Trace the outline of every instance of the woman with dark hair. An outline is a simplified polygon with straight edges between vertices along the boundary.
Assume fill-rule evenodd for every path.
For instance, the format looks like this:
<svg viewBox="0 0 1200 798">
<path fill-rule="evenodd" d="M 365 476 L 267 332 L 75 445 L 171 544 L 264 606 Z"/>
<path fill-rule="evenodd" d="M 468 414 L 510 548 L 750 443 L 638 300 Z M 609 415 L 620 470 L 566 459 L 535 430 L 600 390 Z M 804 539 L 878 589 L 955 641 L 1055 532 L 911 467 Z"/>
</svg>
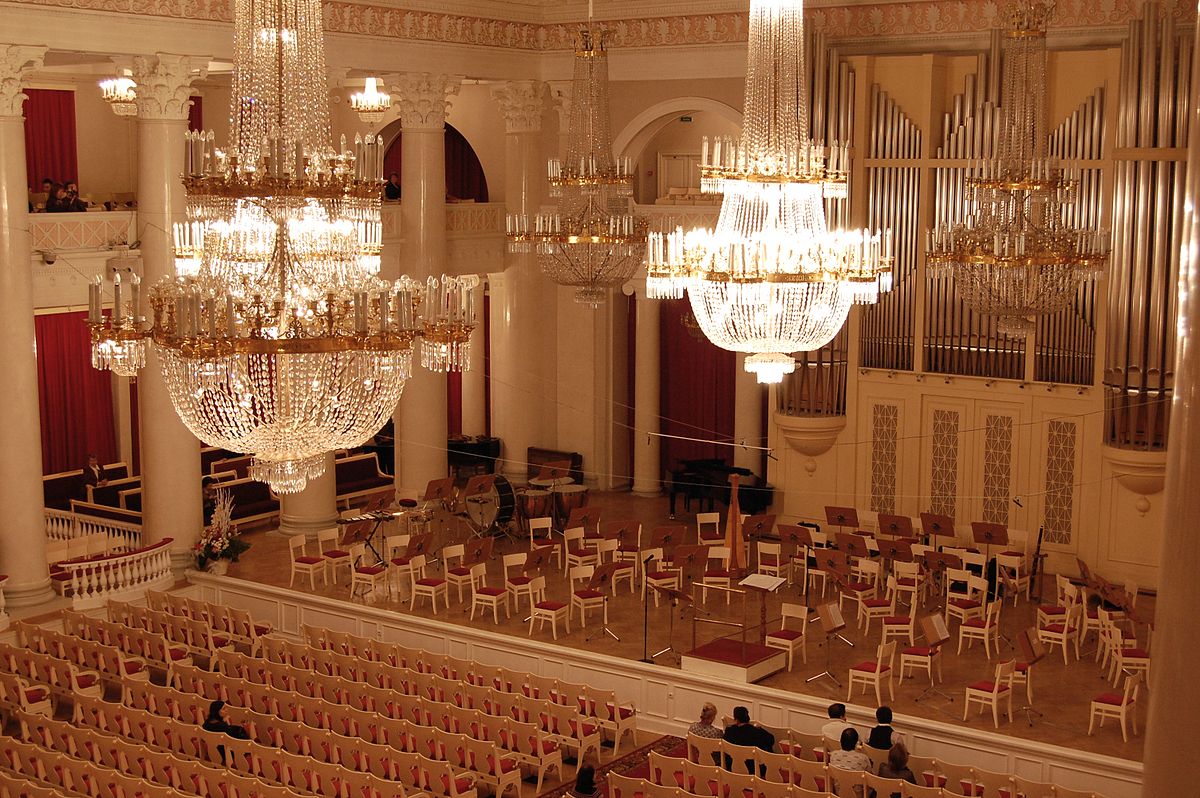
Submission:
<svg viewBox="0 0 1200 798">
<path fill-rule="evenodd" d="M 585 764 L 578 768 L 576 782 L 569 794 L 575 798 L 596 798 L 600 795 L 600 791 L 596 788 L 594 767 L 590 764 Z"/>
<path fill-rule="evenodd" d="M 883 778 L 903 780 L 913 784 L 917 783 L 913 772 L 908 765 L 909 756 L 906 747 L 901 743 L 897 743 L 889 749 L 887 761 L 879 764 L 877 775 Z M 899 798 L 902 793 L 892 792 L 890 798 Z"/>
<path fill-rule="evenodd" d="M 203 728 L 207 731 L 226 734 L 237 739 L 248 739 L 249 735 L 243 727 L 229 722 L 229 714 L 224 701 L 215 700 L 210 705 L 207 717 L 203 724 Z"/>
</svg>

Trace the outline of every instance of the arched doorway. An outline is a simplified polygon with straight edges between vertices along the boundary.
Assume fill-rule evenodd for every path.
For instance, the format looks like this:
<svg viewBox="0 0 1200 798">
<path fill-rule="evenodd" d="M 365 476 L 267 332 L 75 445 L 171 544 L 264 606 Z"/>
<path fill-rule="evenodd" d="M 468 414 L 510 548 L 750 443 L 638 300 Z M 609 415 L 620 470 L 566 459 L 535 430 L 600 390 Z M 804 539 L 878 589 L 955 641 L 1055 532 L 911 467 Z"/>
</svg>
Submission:
<svg viewBox="0 0 1200 798">
<path fill-rule="evenodd" d="M 467 139 L 450 124 L 445 124 L 445 161 L 447 198 L 488 202 L 488 192 L 486 176 L 480 161 Z M 396 121 L 382 130 L 380 134 L 388 144 L 384 159 L 384 172 L 385 178 L 394 173 L 400 173 L 402 161 L 400 123 Z"/>
</svg>

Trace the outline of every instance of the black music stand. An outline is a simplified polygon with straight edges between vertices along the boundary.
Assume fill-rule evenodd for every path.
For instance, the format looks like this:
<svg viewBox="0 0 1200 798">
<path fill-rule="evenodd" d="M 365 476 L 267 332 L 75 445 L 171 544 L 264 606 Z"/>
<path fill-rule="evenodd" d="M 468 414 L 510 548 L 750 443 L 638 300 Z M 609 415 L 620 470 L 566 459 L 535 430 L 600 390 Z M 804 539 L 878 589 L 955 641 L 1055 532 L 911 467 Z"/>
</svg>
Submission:
<svg viewBox="0 0 1200 798">
<path fill-rule="evenodd" d="M 952 538 L 956 535 L 953 518 L 946 515 L 924 512 L 920 514 L 922 529 L 927 538 L 931 536 L 933 541 L 931 544 L 935 552 L 938 548 L 937 538 L 941 535 L 946 535 Z"/>
<path fill-rule="evenodd" d="M 848 643 L 850 642 L 839 633 L 847 627 L 837 602 L 830 602 L 816 607 L 816 614 L 825 635 L 826 658 L 825 669 L 821 672 L 806 679 L 806 684 L 827 676 L 839 689 L 842 683 L 832 671 L 832 644 L 834 639 L 840 639 Z"/>
<path fill-rule="evenodd" d="M 885 533 L 893 537 L 913 537 L 913 528 L 911 516 L 879 513 L 878 516 L 878 532 Z"/>
<path fill-rule="evenodd" d="M 1007 546 L 1009 542 L 1008 530 L 1006 525 L 997 523 L 973 521 L 971 524 L 974 542 L 985 545 L 984 579 L 988 577 L 989 569 L 994 575 L 996 572 L 991 563 L 990 551 L 991 545 Z M 999 579 L 996 575 L 993 579 L 989 580 L 989 599 L 995 599 L 998 592 L 998 585 Z"/>
<path fill-rule="evenodd" d="M 588 583 L 588 589 L 601 592 L 603 599 L 601 634 L 606 634 L 619 642 L 621 638 L 609 628 L 607 621 L 607 605 L 612 588 L 613 577 L 618 568 L 618 563 L 611 562 L 602 564 L 595 569 L 591 578 Z M 591 641 L 591 635 L 586 640 Z"/>
<path fill-rule="evenodd" d="M 854 557 L 858 559 L 870 559 L 870 553 L 864 537 L 855 533 L 836 532 L 837 550 L 850 557 Z"/>
<path fill-rule="evenodd" d="M 674 608 L 681 604 L 686 606 L 692 604 L 693 598 L 688 594 L 681 590 L 664 586 L 652 585 L 652 589 L 669 599 L 669 607 L 671 611 L 669 615 L 669 633 L 668 646 L 643 660 L 653 662 L 653 658 L 658 657 L 670 651 L 676 651 L 673 647 L 673 628 Z M 646 603 L 648 607 L 648 596 Z"/>
<path fill-rule="evenodd" d="M 586 536 L 590 526 L 595 534 L 599 534 L 600 509 L 595 507 L 577 507 L 571 509 L 567 521 L 564 526 L 564 529 L 569 529 L 577 527 L 583 527 Z"/>
<path fill-rule="evenodd" d="M 742 534 L 744 539 L 748 541 L 768 536 L 775 526 L 776 518 L 775 514 L 760 514 L 749 516 L 742 521 Z"/>
<path fill-rule="evenodd" d="M 859 520 L 857 511 L 854 507 L 825 506 L 826 521 L 829 526 L 842 527 L 852 527 L 857 529 L 859 526 Z"/>
<path fill-rule="evenodd" d="M 840 551 L 826 548 L 814 550 L 818 570 L 825 572 L 828 576 L 832 577 L 838 588 L 843 593 L 848 589 L 849 579 L 849 568 L 847 555 Z M 850 647 L 855 647 L 854 643 L 840 633 L 835 635 Z"/>
<path fill-rule="evenodd" d="M 466 567 L 485 562 L 491 558 L 494 545 L 495 539 L 491 537 L 483 537 L 473 539 L 465 544 L 463 562 L 463 566 Z"/>
<path fill-rule="evenodd" d="M 1026 680 L 1030 679 L 1030 671 L 1035 664 L 1046 656 L 1047 651 L 1045 646 L 1039 638 L 1037 629 L 1033 627 L 1027 627 L 1017 637 L 1018 647 L 1027 665 L 1025 676 Z M 1017 711 L 1026 713 L 1029 726 L 1033 727 L 1033 716 L 1043 717 L 1043 714 L 1027 702 Z M 1026 687 L 1026 702 L 1029 694 L 1027 682 Z"/>
<path fill-rule="evenodd" d="M 932 550 L 924 554 L 924 562 L 931 578 L 938 582 L 938 603 L 933 609 L 941 608 L 942 597 L 945 592 L 945 573 L 949 568 L 961 569 L 963 564 L 959 555 Z"/>
<path fill-rule="evenodd" d="M 940 656 L 942 647 L 952 638 L 943 616 L 939 614 L 935 614 L 920 617 L 920 625 L 927 644 L 933 651 L 930 661 L 930 676 L 931 685 L 914 698 L 917 703 L 929 695 L 938 695 L 950 702 L 954 702 L 954 697 L 937 687 L 933 677 L 933 656 Z"/>
<path fill-rule="evenodd" d="M 662 548 L 665 557 L 668 549 L 672 548 L 678 543 L 684 540 L 687 530 L 686 525 L 673 524 L 656 527 L 652 532 L 648 548 Z"/>
<path fill-rule="evenodd" d="M 454 478 L 446 478 L 430 480 L 421 501 L 426 503 L 435 502 L 441 502 L 444 509 L 449 509 L 453 501 L 455 491 Z"/>
<path fill-rule="evenodd" d="M 705 545 L 677 545 L 673 551 L 671 557 L 672 566 L 679 569 L 681 573 L 681 582 L 690 595 L 695 580 L 697 570 L 703 572 L 707 566 L 709 547 Z"/>
<path fill-rule="evenodd" d="M 894 562 L 913 562 L 912 542 L 908 539 L 886 539 L 880 543 L 880 552 L 886 567 L 891 568 Z M 914 597 L 914 607 L 916 602 Z"/>
</svg>

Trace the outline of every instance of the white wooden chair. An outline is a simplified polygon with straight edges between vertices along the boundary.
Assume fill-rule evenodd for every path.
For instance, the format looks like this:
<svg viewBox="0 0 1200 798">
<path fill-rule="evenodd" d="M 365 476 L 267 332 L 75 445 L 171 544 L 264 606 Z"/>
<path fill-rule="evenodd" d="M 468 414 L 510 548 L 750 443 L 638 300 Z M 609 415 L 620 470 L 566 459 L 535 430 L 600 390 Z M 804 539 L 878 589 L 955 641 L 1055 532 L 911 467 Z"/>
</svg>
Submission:
<svg viewBox="0 0 1200 798">
<path fill-rule="evenodd" d="M 597 567 L 600 563 L 600 558 L 596 548 L 586 545 L 585 538 L 585 531 L 583 527 L 575 527 L 564 530 L 564 537 L 566 552 L 565 568 L 568 573 L 571 569 L 583 566 Z"/>
<path fill-rule="evenodd" d="M 323 556 L 307 554 L 307 546 L 308 540 L 304 533 L 290 536 L 288 542 L 291 565 L 291 572 L 289 582 L 289 588 L 293 586 L 296 576 L 308 576 L 311 590 L 315 590 L 315 579 L 319 575 L 323 585 L 327 583 L 327 562 Z"/>
<path fill-rule="evenodd" d="M 888 685 L 890 698 L 894 701 L 894 692 L 893 669 L 897 645 L 895 641 L 890 641 L 879 646 L 877 650 L 877 658 L 873 661 L 865 661 L 853 666 L 849 670 L 847 701 L 852 699 L 853 689 L 856 684 L 861 685 L 865 693 L 867 686 L 873 686 L 875 691 L 877 705 L 883 705 L 881 687 L 885 679 Z"/>
<path fill-rule="evenodd" d="M 569 603 L 568 622 L 577 608 L 580 612 L 581 618 L 581 626 L 586 627 L 586 617 L 589 610 L 600 609 L 603 614 L 603 622 L 607 625 L 607 604 L 604 593 L 600 590 L 592 589 L 586 586 L 596 569 L 592 566 L 588 565 L 572 568 L 569 575 L 571 591 L 571 595 Z"/>
<path fill-rule="evenodd" d="M 1038 628 L 1038 636 L 1041 641 L 1048 646 L 1056 646 L 1061 647 L 1064 663 L 1068 665 L 1068 646 L 1074 642 L 1076 659 L 1079 659 L 1079 640 L 1081 628 L 1082 604 L 1076 603 L 1067 610 L 1065 620 L 1049 623 Z"/>
<path fill-rule="evenodd" d="M 529 636 L 533 634 L 535 621 L 539 624 L 539 630 L 543 630 L 545 623 L 550 622 L 553 640 L 557 640 L 557 628 L 560 622 L 564 625 L 565 631 L 570 634 L 570 604 L 566 602 L 547 600 L 546 595 L 546 578 L 540 576 L 534 578 L 531 584 L 532 602 L 530 617 Z"/>
<path fill-rule="evenodd" d="M 664 559 L 662 548 L 645 549 L 644 554 L 649 560 L 644 567 L 643 592 L 643 600 L 647 600 L 646 591 L 653 592 L 656 608 L 660 603 L 660 595 L 658 591 L 651 589 L 655 586 L 666 588 L 681 589 L 682 579 L 682 571 Z"/>
<path fill-rule="evenodd" d="M 701 580 L 701 591 L 702 601 L 707 603 L 708 587 L 717 587 L 732 588 L 732 575 L 729 569 L 730 549 L 725 546 L 709 546 L 706 568 Z M 728 605 L 732 600 L 732 590 L 724 590 Z"/>
<path fill-rule="evenodd" d="M 1135 735 L 1138 733 L 1136 719 L 1136 707 L 1143 676 L 1139 673 L 1125 677 L 1124 689 L 1122 693 L 1105 693 L 1093 699 L 1090 704 L 1088 736 L 1093 735 L 1097 718 L 1101 728 L 1105 719 L 1115 717 L 1120 721 L 1123 740 L 1128 743 L 1128 736 L 1126 726 L 1128 720 Z"/>
<path fill-rule="evenodd" d="M 508 587 L 490 587 L 486 585 L 486 563 L 479 563 L 472 567 L 473 574 L 472 589 L 472 603 L 470 615 L 472 621 L 477 610 L 483 612 L 490 608 L 493 614 L 494 623 L 499 624 L 498 613 L 499 607 L 503 606 L 507 617 L 511 617 L 511 599 L 512 593 Z"/>
<path fill-rule="evenodd" d="M 978 704 L 981 712 L 983 708 L 990 706 L 995 728 L 999 727 L 998 719 L 1000 702 L 1005 700 L 1008 719 L 1011 724 L 1012 718 L 1013 675 L 1015 668 L 1015 661 L 1009 661 L 996 665 L 993 681 L 981 681 L 970 684 L 965 688 L 965 695 L 963 720 L 966 721 L 972 704 Z"/>
<path fill-rule="evenodd" d="M 769 647 L 780 649 L 787 652 L 787 670 L 792 671 L 794 655 L 798 650 L 802 655 L 803 662 L 807 664 L 806 640 L 808 608 L 804 605 L 784 602 L 781 608 L 781 625 L 779 630 L 768 632 L 765 636 L 765 644 Z M 789 619 L 797 621 L 789 627 Z"/>
<path fill-rule="evenodd" d="M 782 555 L 782 544 L 759 541 L 755 545 L 757 556 L 757 572 L 766 575 L 785 578 L 790 585 L 792 579 L 792 570 L 790 558 L 785 559 Z"/>
<path fill-rule="evenodd" d="M 364 563 L 366 548 L 365 543 L 354 543 L 349 549 L 353 564 L 351 575 L 350 600 L 353 600 L 360 590 L 364 591 L 364 600 L 373 595 L 381 588 L 390 596 L 390 588 L 388 566 L 382 563 L 368 565 Z"/>
<path fill-rule="evenodd" d="M 342 531 L 338 528 L 330 528 L 319 531 L 317 536 L 319 552 L 326 562 L 328 569 L 328 573 L 333 584 L 337 584 L 338 568 L 345 567 L 349 575 L 353 567 L 349 550 L 343 547 L 340 541 Z"/>
<path fill-rule="evenodd" d="M 718 545 L 724 542 L 724 535 L 721 529 L 721 521 L 720 514 L 716 512 L 709 513 L 698 513 L 696 517 L 698 545 Z"/>
<path fill-rule="evenodd" d="M 973 641 L 980 640 L 984 643 L 986 658 L 991 659 L 990 647 L 994 644 L 999 655 L 999 630 L 1002 601 L 998 599 L 988 603 L 986 611 L 983 617 L 972 618 L 963 622 L 959 628 L 958 654 L 962 653 L 963 644 L 966 640 L 968 651 Z"/>
</svg>

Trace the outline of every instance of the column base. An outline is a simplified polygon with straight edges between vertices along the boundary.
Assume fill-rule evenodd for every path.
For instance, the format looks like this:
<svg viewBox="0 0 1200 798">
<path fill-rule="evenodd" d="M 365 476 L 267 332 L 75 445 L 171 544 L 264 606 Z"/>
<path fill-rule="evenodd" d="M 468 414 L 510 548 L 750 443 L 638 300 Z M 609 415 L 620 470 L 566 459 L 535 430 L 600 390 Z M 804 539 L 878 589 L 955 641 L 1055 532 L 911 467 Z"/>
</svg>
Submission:
<svg viewBox="0 0 1200 798">
<path fill-rule="evenodd" d="M 58 596 L 52 589 L 50 579 L 46 578 L 35 583 L 15 585 L 9 584 L 4 587 L 4 595 L 7 609 L 34 606 L 49 602 Z"/>
<path fill-rule="evenodd" d="M 645 486 L 634 485 L 631 491 L 632 495 L 640 497 L 652 498 L 661 496 L 663 492 L 661 488 L 657 487 L 653 488 L 649 488 Z"/>
<path fill-rule="evenodd" d="M 196 569 L 196 554 L 190 549 L 171 550 L 170 556 L 172 573 L 177 580 L 183 580 L 185 571 Z"/>
<path fill-rule="evenodd" d="M 296 517 L 281 515 L 278 530 L 279 534 L 290 536 L 301 534 L 305 535 L 308 539 L 316 539 L 319 532 L 336 526 L 337 515 L 324 518 Z"/>
</svg>

